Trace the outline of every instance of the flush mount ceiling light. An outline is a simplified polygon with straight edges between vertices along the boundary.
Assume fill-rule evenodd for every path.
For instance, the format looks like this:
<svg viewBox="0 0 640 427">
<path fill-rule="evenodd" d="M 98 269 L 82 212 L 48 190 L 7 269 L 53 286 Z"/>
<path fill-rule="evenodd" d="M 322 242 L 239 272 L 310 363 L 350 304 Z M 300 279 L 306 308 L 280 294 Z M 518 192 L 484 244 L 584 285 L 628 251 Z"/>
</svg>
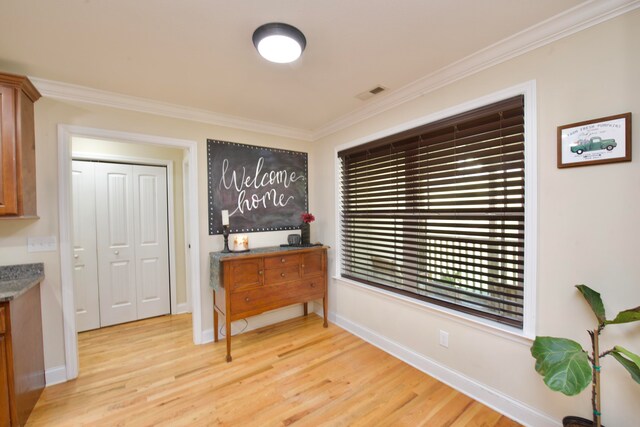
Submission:
<svg viewBox="0 0 640 427">
<path fill-rule="evenodd" d="M 282 23 L 268 23 L 257 28 L 253 34 L 253 42 L 260 55 L 269 61 L 277 63 L 287 63 L 292 62 L 299 58 L 306 46 L 306 39 L 302 32 L 296 28 L 290 25 Z"/>
</svg>

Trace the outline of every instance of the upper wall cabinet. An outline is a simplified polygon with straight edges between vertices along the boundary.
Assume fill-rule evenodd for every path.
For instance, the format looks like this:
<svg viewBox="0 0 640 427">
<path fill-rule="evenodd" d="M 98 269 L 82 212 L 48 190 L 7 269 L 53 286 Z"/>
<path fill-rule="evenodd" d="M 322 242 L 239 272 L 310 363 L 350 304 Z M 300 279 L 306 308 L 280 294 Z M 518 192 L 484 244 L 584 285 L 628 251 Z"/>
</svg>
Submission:
<svg viewBox="0 0 640 427">
<path fill-rule="evenodd" d="M 34 103 L 42 96 L 26 77 L 8 74 L 0 73 L 0 217 L 36 217 L 36 180 L 35 157 L 34 115 Z"/>
</svg>

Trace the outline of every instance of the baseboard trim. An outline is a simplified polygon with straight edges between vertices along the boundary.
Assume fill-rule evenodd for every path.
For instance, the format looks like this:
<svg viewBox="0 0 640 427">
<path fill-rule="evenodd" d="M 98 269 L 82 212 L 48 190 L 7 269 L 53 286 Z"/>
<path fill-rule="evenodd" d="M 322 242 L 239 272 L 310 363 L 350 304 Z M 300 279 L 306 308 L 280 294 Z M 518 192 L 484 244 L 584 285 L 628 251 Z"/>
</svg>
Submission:
<svg viewBox="0 0 640 427">
<path fill-rule="evenodd" d="M 537 410 L 473 379 L 442 364 L 426 357 L 370 329 L 333 312 L 329 312 L 329 320 L 344 329 L 397 358 L 491 408 L 524 425 L 544 427 L 560 427 L 560 422 Z"/>
<path fill-rule="evenodd" d="M 187 302 L 183 303 L 180 303 L 176 305 L 176 312 L 173 314 L 179 314 L 190 313 L 191 311 L 191 309 L 189 303 L 185 303 Z"/>
<path fill-rule="evenodd" d="M 56 367 L 45 370 L 45 383 L 47 387 L 57 384 L 63 383 L 67 381 L 66 367 L 65 365 L 61 365 Z"/>
<path fill-rule="evenodd" d="M 247 332 L 294 318 L 302 315 L 302 304 L 294 304 L 266 312 L 261 314 L 244 319 L 233 321 L 231 325 L 232 336 Z M 202 331 L 202 344 L 213 342 L 213 327 Z M 220 327 L 224 329 L 224 316 L 220 315 Z M 226 339 L 221 334 L 220 339 L 222 340 Z"/>
</svg>

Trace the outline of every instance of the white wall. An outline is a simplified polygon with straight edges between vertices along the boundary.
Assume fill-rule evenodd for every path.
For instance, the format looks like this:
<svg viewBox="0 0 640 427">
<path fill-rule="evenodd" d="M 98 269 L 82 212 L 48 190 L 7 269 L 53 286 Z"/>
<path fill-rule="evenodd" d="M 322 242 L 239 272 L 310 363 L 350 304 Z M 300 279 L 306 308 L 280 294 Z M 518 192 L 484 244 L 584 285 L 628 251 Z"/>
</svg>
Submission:
<svg viewBox="0 0 640 427">
<path fill-rule="evenodd" d="M 601 292 L 611 318 L 620 310 L 640 305 L 640 157 L 631 162 L 559 170 L 556 166 L 556 130 L 559 125 L 633 111 L 633 134 L 640 135 L 640 11 L 635 11 L 548 45 L 401 105 L 314 143 L 312 157 L 315 167 L 310 192 L 317 220 L 318 239 L 335 247 L 335 176 L 334 165 L 335 147 L 532 79 L 537 80 L 538 162 L 538 229 L 537 334 L 569 337 L 587 345 L 590 341 L 585 331 L 594 325 L 593 315 L 575 289 L 574 284 L 585 283 Z M 572 398 L 548 390 L 534 369 L 534 360 L 530 355 L 530 341 L 505 337 L 418 305 L 401 302 L 396 298 L 335 279 L 330 286 L 330 310 L 346 324 L 364 329 L 381 341 L 390 340 L 404 349 L 487 387 L 559 422 L 564 415 L 591 416 L 590 389 Z M 612 358 L 603 361 L 602 387 L 603 423 L 619 427 L 636 425 L 640 415 L 640 388 Z M 620 344 L 640 354 L 640 324 L 608 326 L 603 335 L 604 348 Z M 449 349 L 438 346 L 438 330 L 449 331 Z M 635 137 L 633 152 L 640 153 L 639 137 Z M 544 417 L 534 418 L 536 423 L 549 423 Z"/>
<path fill-rule="evenodd" d="M 307 152 L 308 142 L 243 131 L 200 123 L 120 110 L 92 105 L 63 102 L 42 98 L 35 105 L 36 137 L 37 197 L 39 220 L 0 220 L 0 264 L 5 265 L 32 262 L 44 262 L 46 277 L 41 287 L 45 362 L 45 369 L 50 370 L 63 368 L 65 363 L 62 314 L 59 251 L 28 254 L 26 245 L 28 236 L 58 236 L 58 213 L 57 124 L 72 125 L 198 141 L 198 163 L 200 248 L 203 329 L 208 330 L 207 336 L 212 337 L 212 294 L 208 284 L 209 269 L 208 252 L 222 250 L 222 236 L 208 236 L 206 146 L 206 139 L 210 138 Z M 293 307 L 250 318 L 249 329 L 302 314 L 301 306 Z M 286 232 L 251 233 L 250 240 L 254 247 L 276 245 L 286 242 Z"/>
</svg>

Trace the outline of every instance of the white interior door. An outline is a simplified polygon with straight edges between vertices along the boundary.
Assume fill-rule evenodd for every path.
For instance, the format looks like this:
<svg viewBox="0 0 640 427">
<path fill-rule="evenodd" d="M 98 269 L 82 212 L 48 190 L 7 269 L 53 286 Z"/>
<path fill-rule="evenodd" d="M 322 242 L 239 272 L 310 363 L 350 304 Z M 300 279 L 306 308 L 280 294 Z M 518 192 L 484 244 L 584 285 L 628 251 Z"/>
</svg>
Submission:
<svg viewBox="0 0 640 427">
<path fill-rule="evenodd" d="M 72 185 L 74 264 L 73 277 L 76 314 L 76 325 L 78 332 L 100 328 L 100 313 L 96 246 L 95 169 L 94 163 L 81 161 L 72 161 Z"/>
<path fill-rule="evenodd" d="M 105 326 L 137 320 L 137 295 L 136 288 L 133 189 L 133 167 L 129 165 L 96 163 L 96 206 L 98 262 L 100 310 L 101 326 Z"/>
<path fill-rule="evenodd" d="M 133 170 L 134 182 L 133 191 L 134 195 L 135 247 L 135 263 L 137 294 L 137 318 L 141 319 L 170 313 L 170 298 L 168 244 L 167 187 L 166 168 L 154 166 L 144 166 L 134 165 Z"/>
</svg>

